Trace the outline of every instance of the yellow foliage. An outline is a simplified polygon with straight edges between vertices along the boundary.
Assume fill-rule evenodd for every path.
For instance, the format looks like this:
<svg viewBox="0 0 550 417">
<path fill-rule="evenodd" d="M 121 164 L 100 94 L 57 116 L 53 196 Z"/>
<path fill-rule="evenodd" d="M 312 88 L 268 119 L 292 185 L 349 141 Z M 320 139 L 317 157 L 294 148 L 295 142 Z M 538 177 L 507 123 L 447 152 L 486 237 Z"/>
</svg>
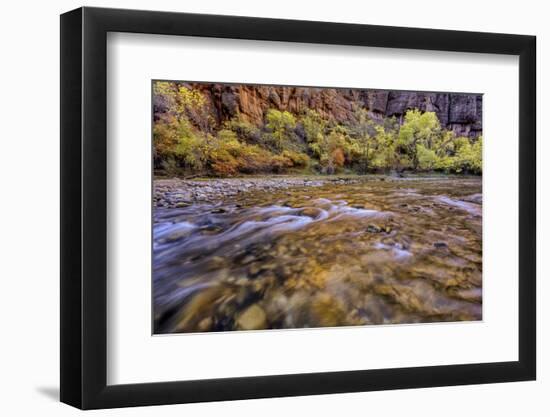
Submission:
<svg viewBox="0 0 550 417">
<path fill-rule="evenodd" d="M 368 110 L 361 103 L 352 103 L 353 117 L 346 123 L 339 123 L 332 118 L 325 117 L 310 108 L 298 117 L 287 111 L 268 109 L 265 113 L 265 120 L 257 126 L 238 116 L 220 125 L 214 123 L 213 117 L 217 117 L 209 98 L 199 90 L 178 82 L 157 81 L 152 84 L 156 111 L 153 125 L 154 157 L 155 167 L 175 174 L 200 173 L 223 176 L 261 173 L 308 172 L 315 171 L 329 174 L 343 170 L 353 171 L 361 174 L 378 170 L 435 170 L 458 173 L 482 173 L 482 138 L 455 137 L 452 131 L 443 128 L 434 112 L 425 112 L 415 109 L 406 112 L 402 125 L 394 118 L 372 121 Z"/>
</svg>

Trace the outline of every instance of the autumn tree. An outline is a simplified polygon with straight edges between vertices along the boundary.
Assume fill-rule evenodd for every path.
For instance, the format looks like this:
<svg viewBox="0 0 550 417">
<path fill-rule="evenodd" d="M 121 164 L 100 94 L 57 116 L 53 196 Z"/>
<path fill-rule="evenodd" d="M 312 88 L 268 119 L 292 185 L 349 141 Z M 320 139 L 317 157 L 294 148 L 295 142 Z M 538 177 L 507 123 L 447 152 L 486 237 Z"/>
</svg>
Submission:
<svg viewBox="0 0 550 417">
<path fill-rule="evenodd" d="M 376 124 L 371 119 L 368 114 L 368 111 L 362 106 L 355 103 L 353 115 L 353 120 L 350 126 L 351 133 L 357 144 L 359 151 L 356 155 L 361 172 L 366 173 L 369 168 L 371 160 L 373 157 L 374 137 L 376 133 Z"/>
<path fill-rule="evenodd" d="M 266 115 L 266 127 L 271 130 L 275 145 L 278 150 L 282 151 L 287 143 L 292 137 L 292 131 L 296 126 L 296 119 L 292 114 L 286 111 L 279 111 L 275 109 L 269 109 Z"/>
<path fill-rule="evenodd" d="M 405 152 L 411 162 L 412 169 L 416 170 L 419 165 L 419 151 L 425 156 L 425 149 L 431 149 L 436 137 L 440 134 L 440 125 L 437 116 L 434 112 L 427 112 L 423 113 L 417 109 L 406 111 L 404 124 L 400 128 L 398 139 L 398 144 Z"/>
</svg>

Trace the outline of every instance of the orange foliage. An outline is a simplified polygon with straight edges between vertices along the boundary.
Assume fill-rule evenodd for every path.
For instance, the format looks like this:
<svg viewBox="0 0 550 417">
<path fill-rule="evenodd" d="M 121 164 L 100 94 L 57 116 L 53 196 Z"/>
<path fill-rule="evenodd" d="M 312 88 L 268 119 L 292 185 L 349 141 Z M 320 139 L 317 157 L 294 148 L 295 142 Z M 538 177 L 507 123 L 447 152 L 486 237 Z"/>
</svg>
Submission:
<svg viewBox="0 0 550 417">
<path fill-rule="evenodd" d="M 334 165 L 337 167 L 341 167 L 343 166 L 345 162 L 345 158 L 344 151 L 340 148 L 335 148 L 331 153 L 332 160 Z"/>
</svg>

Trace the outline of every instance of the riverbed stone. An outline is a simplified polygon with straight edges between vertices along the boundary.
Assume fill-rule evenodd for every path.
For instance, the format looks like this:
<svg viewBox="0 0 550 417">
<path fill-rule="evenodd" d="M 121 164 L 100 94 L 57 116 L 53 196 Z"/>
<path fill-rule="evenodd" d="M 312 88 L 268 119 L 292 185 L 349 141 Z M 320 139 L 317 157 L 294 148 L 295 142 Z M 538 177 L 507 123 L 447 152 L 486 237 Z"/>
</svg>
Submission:
<svg viewBox="0 0 550 417">
<path fill-rule="evenodd" d="M 253 304 L 237 316 L 236 323 L 239 329 L 244 330 L 256 330 L 263 329 L 267 327 L 267 318 L 264 310 L 257 304 Z"/>
<path fill-rule="evenodd" d="M 206 317 L 199 322 L 197 326 L 199 331 L 209 331 L 212 325 L 212 318 L 210 317 Z"/>
<path fill-rule="evenodd" d="M 303 208 L 300 213 L 301 215 L 310 217 L 314 218 L 318 216 L 320 212 L 318 208 L 308 207 L 304 208 Z"/>
<path fill-rule="evenodd" d="M 370 223 L 367 227 L 367 232 L 372 233 L 380 233 L 382 231 L 381 228 L 375 225 L 371 224 Z"/>
<path fill-rule="evenodd" d="M 183 238 L 189 235 L 190 234 L 190 230 L 178 230 L 180 231 L 176 231 L 167 236 L 165 239 L 166 242 L 173 242 Z"/>
</svg>

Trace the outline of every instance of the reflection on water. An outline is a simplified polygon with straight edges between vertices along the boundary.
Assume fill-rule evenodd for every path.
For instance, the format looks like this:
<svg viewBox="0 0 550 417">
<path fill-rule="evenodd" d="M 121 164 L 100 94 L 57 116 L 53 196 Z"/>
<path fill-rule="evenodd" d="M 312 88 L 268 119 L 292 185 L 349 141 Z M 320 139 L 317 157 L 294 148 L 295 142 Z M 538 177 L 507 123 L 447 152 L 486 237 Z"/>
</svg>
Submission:
<svg viewBox="0 0 550 417">
<path fill-rule="evenodd" d="M 383 181 L 372 179 L 350 184 L 333 184 L 316 187 L 297 187 L 267 192 L 253 191 L 179 208 L 154 208 L 153 272 L 155 333 L 291 328 L 473 320 L 481 320 L 482 225 L 481 178 L 433 178 Z"/>
</svg>

